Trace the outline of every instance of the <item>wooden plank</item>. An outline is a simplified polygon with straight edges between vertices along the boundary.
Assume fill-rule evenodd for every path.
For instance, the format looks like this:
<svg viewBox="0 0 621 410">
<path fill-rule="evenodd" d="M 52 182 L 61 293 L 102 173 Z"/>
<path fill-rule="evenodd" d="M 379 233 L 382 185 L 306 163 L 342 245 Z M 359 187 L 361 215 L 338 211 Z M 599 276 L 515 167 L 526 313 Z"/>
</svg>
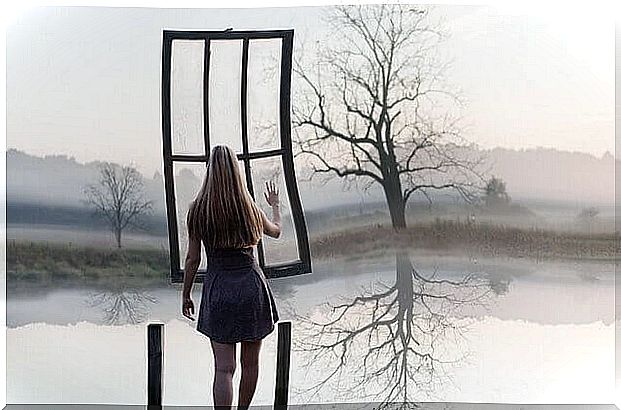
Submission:
<svg viewBox="0 0 621 410">
<path fill-rule="evenodd" d="M 176 30 L 165 29 L 162 31 L 164 38 L 195 40 L 210 38 L 208 39 L 224 39 L 228 40 L 232 39 L 236 40 L 243 39 L 254 39 L 275 38 L 282 37 L 293 30 L 288 29 L 260 31 L 252 30 L 247 30 L 233 31 L 229 29 L 216 31 Z"/>
<path fill-rule="evenodd" d="M 164 32 L 162 43 L 162 92 L 161 99 L 162 109 L 162 133 L 163 139 L 162 143 L 165 186 L 167 213 L 168 231 L 170 248 L 170 262 L 171 276 L 172 282 L 180 279 L 173 274 L 179 270 L 179 255 L 177 229 L 176 206 L 176 201 L 174 193 L 174 186 L 173 163 L 171 159 L 172 153 L 171 126 L 170 110 L 171 104 L 171 71 L 172 37 L 168 35 Z"/>
<path fill-rule="evenodd" d="M 258 159 L 282 155 L 284 155 L 284 151 L 281 149 L 274 149 L 270 150 L 260 151 L 255 152 L 241 153 L 236 153 L 237 160 L 249 160 Z M 178 162 L 207 162 L 209 158 L 209 154 L 200 155 L 188 154 L 175 154 L 170 156 L 170 160 Z"/>
<path fill-rule="evenodd" d="M 281 148 L 285 153 L 282 157 L 284 174 L 291 212 L 296 232 L 298 254 L 303 263 L 302 273 L 312 273 L 310 249 L 307 228 L 296 180 L 293 155 L 292 151 L 291 126 L 290 112 L 293 43 L 294 32 L 291 30 L 284 34 L 282 42 L 280 97 L 280 108 Z"/>
<path fill-rule="evenodd" d="M 206 164 L 211 150 L 210 141 L 210 129 L 209 98 L 209 84 L 210 66 L 211 44 L 210 40 L 207 37 L 205 40 L 203 66 L 203 119 L 204 131 L 203 129 L 204 137 L 204 154 Z"/>
</svg>

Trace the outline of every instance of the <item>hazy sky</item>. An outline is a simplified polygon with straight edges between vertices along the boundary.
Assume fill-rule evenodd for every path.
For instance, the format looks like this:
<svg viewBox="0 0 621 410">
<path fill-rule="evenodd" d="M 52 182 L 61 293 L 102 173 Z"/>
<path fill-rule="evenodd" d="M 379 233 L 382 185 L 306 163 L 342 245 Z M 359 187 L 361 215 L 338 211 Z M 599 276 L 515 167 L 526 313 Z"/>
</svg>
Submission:
<svg viewBox="0 0 621 410">
<path fill-rule="evenodd" d="M 7 29 L 7 147 L 20 149 L 36 155 L 63 154 L 75 157 L 77 161 L 108 160 L 124 163 L 132 162 L 149 177 L 161 167 L 160 76 L 160 49 L 162 28 L 199 30 L 295 28 L 296 40 L 312 41 L 322 33 L 319 8 L 309 7 L 246 9 L 191 9 L 54 7 L 30 10 L 17 18 Z M 514 10 L 499 10 L 484 6 L 457 6 L 437 5 L 435 16 L 443 16 L 451 36 L 441 51 L 453 59 L 449 78 L 469 101 L 463 115 L 471 125 L 465 137 L 485 147 L 531 148 L 539 146 L 592 153 L 600 157 L 605 151 L 614 152 L 614 23 L 607 24 L 576 12 L 560 17 L 549 12 L 539 15 L 526 15 Z"/>
</svg>

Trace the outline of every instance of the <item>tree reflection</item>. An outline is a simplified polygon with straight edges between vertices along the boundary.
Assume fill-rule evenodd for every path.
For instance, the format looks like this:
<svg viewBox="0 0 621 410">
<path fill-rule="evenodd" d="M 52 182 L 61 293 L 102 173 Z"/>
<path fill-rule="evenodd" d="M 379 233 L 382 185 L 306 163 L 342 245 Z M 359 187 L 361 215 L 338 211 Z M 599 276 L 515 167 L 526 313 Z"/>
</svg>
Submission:
<svg viewBox="0 0 621 410">
<path fill-rule="evenodd" d="M 158 300 L 141 289 L 129 288 L 124 284 L 119 284 L 114 288 L 96 292 L 90 292 L 86 303 L 91 307 L 100 307 L 104 313 L 102 322 L 107 325 L 118 324 L 136 324 L 144 322 L 148 318 L 150 310 L 148 305 L 156 303 Z"/>
<path fill-rule="evenodd" d="M 446 366 L 458 363 L 468 354 L 450 358 L 465 350 L 457 344 L 451 347 L 451 337 L 463 337 L 467 324 L 457 319 L 457 313 L 466 305 L 487 307 L 487 301 L 496 294 L 487 279 L 478 273 L 460 274 L 458 278 L 438 277 L 437 271 L 425 276 L 413 267 L 407 250 L 397 250 L 396 255 L 396 281 L 390 285 L 380 281 L 345 303 L 338 304 L 326 303 L 329 308 L 325 314 L 327 321 L 314 318 L 318 312 L 307 317 L 292 312 L 302 336 L 294 338 L 294 349 L 306 353 L 307 362 L 303 364 L 308 370 L 320 372 L 320 381 L 307 388 L 294 388 L 298 394 L 309 394 L 313 397 L 328 386 L 339 395 L 376 402 L 380 399 L 379 409 L 403 402 L 399 408 L 419 407 L 412 401 L 413 395 L 419 396 L 424 393 L 431 397 L 438 386 L 443 385 L 450 375 L 444 372 Z"/>
</svg>

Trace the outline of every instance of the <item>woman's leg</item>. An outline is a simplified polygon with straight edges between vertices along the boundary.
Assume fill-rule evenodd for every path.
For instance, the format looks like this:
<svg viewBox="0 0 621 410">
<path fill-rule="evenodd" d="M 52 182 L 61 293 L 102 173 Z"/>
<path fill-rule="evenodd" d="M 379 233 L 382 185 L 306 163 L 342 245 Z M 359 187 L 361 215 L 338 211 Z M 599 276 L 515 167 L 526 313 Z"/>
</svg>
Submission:
<svg viewBox="0 0 621 410">
<path fill-rule="evenodd" d="M 233 394 L 232 380 L 236 365 L 236 344 L 221 343 L 211 340 L 211 344 L 214 355 L 215 367 L 215 373 L 213 385 L 213 398 L 215 409 L 231 409 Z"/>
<path fill-rule="evenodd" d="M 242 372 L 239 389 L 239 398 L 238 409 L 247 409 L 249 406 L 255 392 L 258 376 L 258 362 L 262 339 L 257 341 L 242 341 L 241 357 Z"/>
</svg>

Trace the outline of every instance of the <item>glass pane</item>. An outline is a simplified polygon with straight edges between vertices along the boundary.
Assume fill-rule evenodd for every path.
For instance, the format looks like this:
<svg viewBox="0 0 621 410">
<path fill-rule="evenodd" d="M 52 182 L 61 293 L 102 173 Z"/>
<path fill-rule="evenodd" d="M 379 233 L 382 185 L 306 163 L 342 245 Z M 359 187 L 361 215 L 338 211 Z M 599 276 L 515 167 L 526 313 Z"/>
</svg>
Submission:
<svg viewBox="0 0 621 410">
<path fill-rule="evenodd" d="M 264 195 L 266 191 L 265 185 L 266 181 L 273 181 L 279 193 L 281 221 L 281 234 L 279 238 L 274 238 L 264 235 L 262 240 L 265 252 L 265 263 L 268 265 L 285 262 L 291 262 L 299 259 L 299 255 L 297 247 L 297 237 L 295 231 L 285 184 L 284 175 L 281 156 L 274 156 L 249 161 L 251 169 L 255 198 L 257 203 L 271 220 L 272 218 L 272 208 L 268 205 Z"/>
<path fill-rule="evenodd" d="M 280 67 L 281 61 L 282 39 L 255 39 L 249 41 L 248 61 L 247 96 L 249 151 L 276 149 L 280 148 Z"/>
<path fill-rule="evenodd" d="M 199 191 L 206 173 L 206 163 L 177 162 L 173 162 L 174 187 L 176 202 L 179 243 L 180 266 L 183 270 L 188 248 L 188 232 L 186 224 L 187 214 L 190 202 L 194 200 Z M 201 261 L 199 269 L 204 269 L 207 267 L 206 260 L 207 259 L 203 245 L 201 245 Z"/>
<path fill-rule="evenodd" d="M 241 125 L 241 72 L 242 40 L 211 40 L 210 45 L 209 100 L 209 113 L 210 143 L 212 147 L 221 144 L 229 145 L 236 152 L 242 152 Z"/>
<path fill-rule="evenodd" d="M 203 102 L 204 40 L 173 40 L 171 52 L 171 121 L 172 154 L 204 155 Z"/>
</svg>

